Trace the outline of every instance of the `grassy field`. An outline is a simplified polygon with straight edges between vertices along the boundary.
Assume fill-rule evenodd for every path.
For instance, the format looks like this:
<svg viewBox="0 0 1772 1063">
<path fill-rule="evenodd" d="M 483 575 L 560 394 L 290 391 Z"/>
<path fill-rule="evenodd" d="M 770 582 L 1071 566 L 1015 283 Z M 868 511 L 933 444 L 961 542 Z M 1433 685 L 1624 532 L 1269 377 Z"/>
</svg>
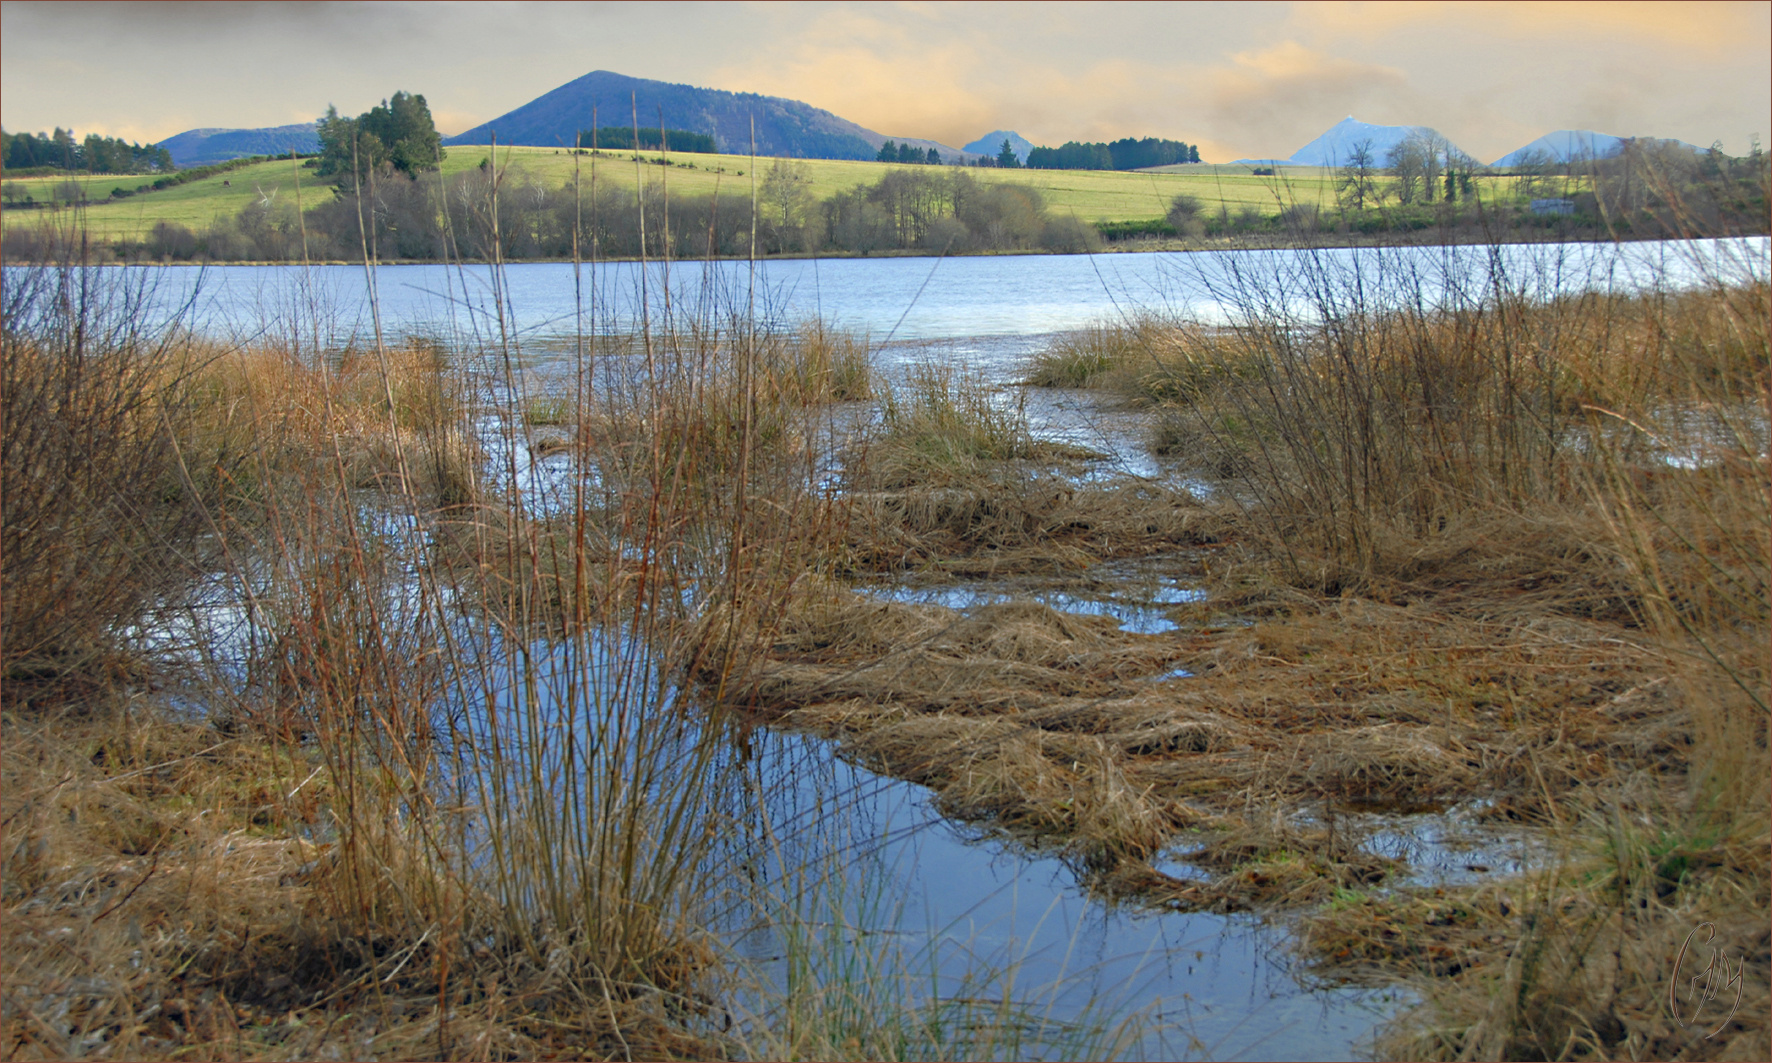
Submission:
<svg viewBox="0 0 1772 1063">
<path fill-rule="evenodd" d="M 309 208 L 331 196 L 330 189 L 320 186 L 310 170 L 302 170 L 299 161 L 282 160 L 251 165 L 234 171 L 156 191 L 141 193 L 122 200 L 107 199 L 112 187 L 131 189 L 153 178 L 140 175 L 100 175 L 85 177 L 55 177 L 5 178 L 6 186 L 23 186 L 38 203 L 53 201 L 57 190 L 72 180 L 82 184 L 96 201 L 77 209 L 89 232 L 101 240 L 140 239 L 162 220 L 200 231 L 219 218 L 230 217 L 265 196 L 295 202 L 299 174 L 303 206 Z M 34 225 L 48 218 L 65 220 L 68 210 L 6 210 L 5 227 Z"/>
<path fill-rule="evenodd" d="M 1322 168 L 1288 167 L 1276 176 L 1255 176 L 1249 167 L 1224 164 L 1169 168 L 1175 172 L 1143 171 L 1124 172 L 970 169 L 966 172 L 986 183 L 1011 183 L 1039 188 L 1051 213 L 1095 224 L 1160 219 L 1175 196 L 1185 193 L 1199 198 L 1208 212 L 1254 210 L 1268 215 L 1295 204 L 1333 205 L 1332 173 Z M 110 175 L 5 179 L 8 187 L 23 187 L 38 203 L 49 202 L 70 179 L 84 186 L 96 201 L 79 209 L 88 231 L 103 240 L 138 240 L 162 220 L 199 230 L 266 197 L 294 201 L 298 174 L 305 208 L 322 201 L 332 193 L 298 163 L 284 160 L 262 163 L 176 187 L 113 201 L 107 198 L 113 187 L 134 188 L 142 177 Z M 747 156 L 672 153 L 669 171 L 652 161 L 660 156 L 651 153 L 637 174 L 632 155 L 610 152 L 596 158 L 597 180 L 623 187 L 664 177 L 674 195 L 749 195 L 754 163 Z M 557 187 L 572 180 L 575 159 L 570 153 L 548 148 L 502 147 L 497 154 L 514 178 Z M 898 164 L 834 160 L 803 160 L 812 180 L 810 192 L 817 201 L 860 184 L 872 184 Z M 440 170 L 445 179 L 474 169 L 489 156 L 486 148 L 451 148 Z M 49 217 L 65 218 L 65 211 L 7 210 L 5 226 L 34 225 Z M 1485 196 L 1511 197 L 1508 178 L 1479 178 Z M 755 161 L 758 179 L 775 161 L 761 158 Z M 588 182 L 591 158 L 577 159 Z"/>
</svg>

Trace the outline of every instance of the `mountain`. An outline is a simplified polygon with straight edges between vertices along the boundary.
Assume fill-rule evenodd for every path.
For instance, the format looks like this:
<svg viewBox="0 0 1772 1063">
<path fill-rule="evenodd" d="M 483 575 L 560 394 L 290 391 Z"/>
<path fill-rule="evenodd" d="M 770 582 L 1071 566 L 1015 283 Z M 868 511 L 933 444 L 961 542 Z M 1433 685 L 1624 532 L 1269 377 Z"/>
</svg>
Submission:
<svg viewBox="0 0 1772 1063">
<path fill-rule="evenodd" d="M 1014 131 L 996 130 L 966 145 L 963 150 L 967 152 L 994 157 L 1000 152 L 1003 142 L 1008 140 L 1019 163 L 1025 164 L 1029 152 L 1034 147 L 1032 143 Z"/>
<path fill-rule="evenodd" d="M 208 165 L 246 156 L 286 154 L 291 151 L 316 154 L 320 149 L 315 123 L 310 122 L 283 126 L 248 129 L 206 128 L 189 130 L 161 141 L 158 145 L 169 152 L 176 167 L 185 167 Z"/>
<path fill-rule="evenodd" d="M 1553 162 L 1567 162 L 1571 160 L 1606 158 L 1616 153 L 1626 138 L 1584 130 L 1559 130 L 1542 136 L 1489 164 L 1496 167 L 1510 167 L 1519 165 L 1529 153 L 1538 153 Z M 1687 148 L 1695 152 L 1704 150 L 1678 139 L 1658 142 Z"/>
<path fill-rule="evenodd" d="M 944 159 L 953 162 L 963 155 L 958 149 L 925 139 L 885 136 L 805 103 L 789 99 L 695 87 L 633 77 L 606 71 L 593 71 L 491 121 L 445 140 L 448 145 L 485 145 L 494 133 L 499 143 L 558 147 L 574 145 L 578 131 L 592 128 L 594 118 L 603 127 L 630 127 L 637 120 L 641 128 L 659 126 L 712 135 L 723 153 L 745 154 L 751 151 L 751 121 L 755 118 L 755 149 L 758 155 L 837 159 L 873 159 L 886 139 L 920 148 L 935 147 Z"/>
<path fill-rule="evenodd" d="M 1383 166 L 1389 152 L 1399 143 L 1417 132 L 1439 136 L 1435 130 L 1422 126 L 1385 126 L 1361 122 L 1349 116 L 1284 160 L 1236 160 L 1243 163 L 1325 166 L 1339 166 L 1347 160 L 1355 145 L 1363 141 L 1368 142 L 1374 164 Z M 1454 145 L 1451 150 L 1458 154 L 1465 154 Z"/>
</svg>

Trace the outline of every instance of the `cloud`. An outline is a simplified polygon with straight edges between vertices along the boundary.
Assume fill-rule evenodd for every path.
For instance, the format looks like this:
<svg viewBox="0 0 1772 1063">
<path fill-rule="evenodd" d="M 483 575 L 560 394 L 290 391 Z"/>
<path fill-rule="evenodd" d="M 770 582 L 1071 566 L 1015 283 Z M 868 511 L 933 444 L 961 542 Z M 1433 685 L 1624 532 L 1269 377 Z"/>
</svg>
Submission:
<svg viewBox="0 0 1772 1063">
<path fill-rule="evenodd" d="M 779 24 L 781 39 L 771 48 L 715 68 L 704 83 L 716 87 L 800 99 L 887 135 L 937 139 L 961 145 L 991 127 L 987 125 L 955 142 L 961 131 L 991 118 L 993 101 L 965 87 L 954 73 L 977 61 L 979 45 L 964 28 L 944 23 L 947 13 L 936 5 L 907 5 L 892 9 L 890 19 L 870 10 L 847 8 L 807 11 L 799 25 Z"/>
<path fill-rule="evenodd" d="M 1208 131 L 1218 143 L 1235 144 L 1239 154 L 1282 157 L 1302 146 L 1340 118 L 1352 114 L 1384 124 L 1432 124 L 1430 115 L 1406 114 L 1406 102 L 1413 98 L 1407 73 L 1395 67 L 1341 58 L 1288 39 L 1269 48 L 1232 54 L 1229 63 L 1205 71 L 1200 88 L 1205 99 L 1204 115 Z"/>
<path fill-rule="evenodd" d="M 1287 33 L 1312 48 L 1353 60 L 1391 63 L 1410 72 L 1414 109 L 1429 116 L 1412 119 L 1436 126 L 1478 157 L 1493 158 L 1557 128 L 1587 128 L 1623 135 L 1666 135 L 1704 143 L 1720 135 L 1734 152 L 1747 149 L 1747 134 L 1772 122 L 1766 87 L 1772 71 L 1765 42 L 1772 33 L 1772 6 L 1761 3 L 1621 4 L 1543 3 L 1330 3 L 1292 7 L 1284 24 Z"/>
<path fill-rule="evenodd" d="M 1668 3 L 1612 3 L 1599 7 L 1590 2 L 1544 2 L 1540 0 L 1501 2 L 1368 2 L 1362 0 L 1331 1 L 1294 6 L 1289 19 L 1296 31 L 1314 36 L 1371 39 L 1424 32 L 1462 41 L 1477 37 L 1510 42 L 1554 41 L 1573 49 L 1650 46 L 1664 51 L 1675 50 L 1714 54 L 1734 51 L 1745 33 L 1766 39 L 1768 7 L 1762 3 L 1697 2 Z"/>
<path fill-rule="evenodd" d="M 1038 143 L 1153 135 L 1197 142 L 1211 159 L 1288 154 L 1348 113 L 1373 122 L 1430 124 L 1479 157 L 1492 158 L 1552 129 L 1588 127 L 1623 135 L 1650 133 L 1745 151 L 1749 133 L 1770 131 L 1772 4 L 1343 3 L 1290 4 L 657 3 L 653 4 L 213 3 L 45 4 L 0 2 L 0 100 L 7 129 L 64 127 L 157 139 L 195 126 L 260 126 L 312 119 L 331 102 L 355 114 L 399 89 L 425 94 L 442 128 L 451 133 L 488 120 L 593 69 L 800 99 L 895 137 L 927 137 L 958 145 L 996 128 L 1015 129 Z"/>
</svg>

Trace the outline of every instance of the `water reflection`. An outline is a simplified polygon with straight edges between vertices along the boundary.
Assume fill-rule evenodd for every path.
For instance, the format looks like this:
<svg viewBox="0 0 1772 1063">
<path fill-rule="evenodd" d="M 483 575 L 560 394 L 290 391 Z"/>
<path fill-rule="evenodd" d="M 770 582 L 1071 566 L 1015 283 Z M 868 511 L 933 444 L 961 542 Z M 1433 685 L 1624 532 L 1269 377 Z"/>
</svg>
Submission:
<svg viewBox="0 0 1772 1063">
<path fill-rule="evenodd" d="M 1293 979 L 1282 938 L 1253 920 L 1199 913 L 1175 914 L 1106 906 L 1077 893 L 1074 873 L 1063 862 L 984 832 L 962 829 L 942 819 L 924 788 L 878 776 L 835 757 L 826 743 L 795 734 L 759 734 L 754 772 L 761 813 L 751 827 L 768 861 L 756 868 L 763 885 L 814 922 L 838 923 L 845 947 L 897 952 L 912 978 L 933 996 L 1012 990 L 1019 1001 L 1055 1022 L 1072 1022 L 1098 1008 L 1137 1014 L 1142 1019 L 1128 1056 L 1146 1059 L 1351 1059 L 1395 1001 L 1390 995 L 1352 988 L 1305 990 Z M 738 950 L 779 986 L 786 983 L 789 946 L 774 918 L 746 904 L 730 912 Z M 794 891 L 808 879 L 818 884 L 817 894 Z"/>
<path fill-rule="evenodd" d="M 1106 617 L 1116 620 L 1122 630 L 1145 634 L 1159 634 L 1179 629 L 1168 613 L 1171 607 L 1205 600 L 1205 591 L 1176 578 L 1174 572 L 1186 569 L 1173 558 L 1162 556 L 1097 564 L 1074 575 L 1059 577 L 1025 576 L 933 583 L 911 579 L 864 585 L 857 588 L 880 600 L 939 606 L 960 611 L 1017 600 L 1034 600 L 1061 612 Z"/>
</svg>

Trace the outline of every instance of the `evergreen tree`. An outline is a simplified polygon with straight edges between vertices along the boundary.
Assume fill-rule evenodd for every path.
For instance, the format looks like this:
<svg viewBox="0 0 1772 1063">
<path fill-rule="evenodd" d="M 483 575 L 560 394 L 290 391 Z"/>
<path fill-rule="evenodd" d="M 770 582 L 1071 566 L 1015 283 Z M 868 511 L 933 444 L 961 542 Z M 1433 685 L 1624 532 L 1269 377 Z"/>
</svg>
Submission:
<svg viewBox="0 0 1772 1063">
<path fill-rule="evenodd" d="M 1004 168 L 1018 168 L 1020 165 L 1010 140 L 1006 137 L 997 156 L 997 166 Z"/>
<path fill-rule="evenodd" d="M 15 170 L 40 165 L 36 155 L 37 139 L 27 132 L 10 137 L 4 157 L 6 168 Z"/>
<path fill-rule="evenodd" d="M 898 148 L 894 141 L 888 139 L 882 144 L 875 161 L 882 162 L 896 162 L 898 158 Z"/>
<path fill-rule="evenodd" d="M 387 101 L 354 119 L 340 116 L 335 106 L 329 106 L 326 114 L 316 124 L 322 150 L 318 171 L 323 176 L 350 172 L 354 162 L 359 173 L 365 173 L 387 162 L 395 169 L 410 175 L 436 168 L 446 155 L 424 96 L 398 91 Z"/>
</svg>

